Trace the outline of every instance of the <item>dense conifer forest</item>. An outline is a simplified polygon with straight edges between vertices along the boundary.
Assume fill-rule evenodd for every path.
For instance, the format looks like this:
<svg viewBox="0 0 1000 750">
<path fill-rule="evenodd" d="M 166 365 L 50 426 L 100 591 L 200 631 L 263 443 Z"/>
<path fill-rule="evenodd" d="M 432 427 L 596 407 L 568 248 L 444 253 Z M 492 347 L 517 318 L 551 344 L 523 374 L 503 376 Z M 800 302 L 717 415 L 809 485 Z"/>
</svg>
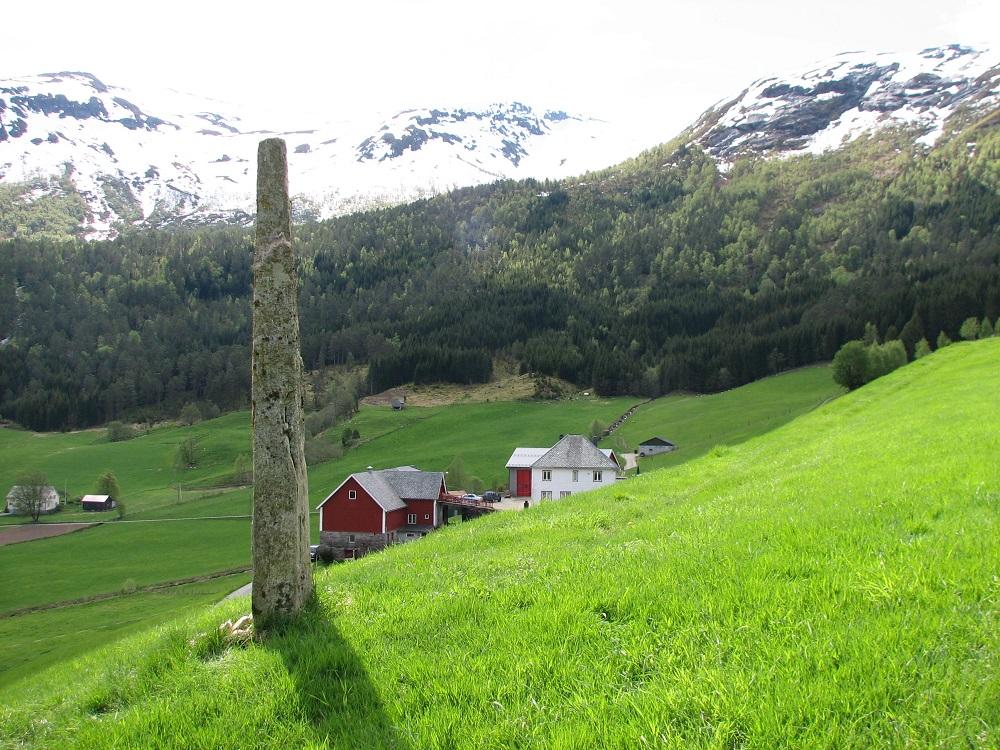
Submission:
<svg viewBox="0 0 1000 750">
<path fill-rule="evenodd" d="M 699 149 L 674 142 L 606 171 L 559 182 L 504 182 L 464 189 L 417 203 L 296 227 L 302 274 L 301 311 L 303 359 L 308 370 L 335 364 L 370 363 L 367 387 L 376 390 L 410 381 L 482 382 L 490 377 L 493 356 L 517 359 L 526 371 L 551 374 L 613 394 L 657 395 L 674 390 L 717 391 L 784 369 L 832 358 L 843 342 L 860 337 L 870 321 L 883 339 L 900 339 L 911 357 L 919 339 L 957 338 L 962 321 L 971 316 L 996 320 L 1000 303 L 1000 123 L 995 115 L 953 135 L 931 151 L 913 145 L 912 134 L 892 130 L 821 156 L 740 160 L 724 173 Z M 0 243 L 0 416 L 34 429 L 74 428 L 120 419 L 149 419 L 176 414 L 188 402 L 209 402 L 225 410 L 248 403 L 251 270 L 250 233 L 236 227 L 124 234 L 112 242 L 13 239 Z"/>
</svg>

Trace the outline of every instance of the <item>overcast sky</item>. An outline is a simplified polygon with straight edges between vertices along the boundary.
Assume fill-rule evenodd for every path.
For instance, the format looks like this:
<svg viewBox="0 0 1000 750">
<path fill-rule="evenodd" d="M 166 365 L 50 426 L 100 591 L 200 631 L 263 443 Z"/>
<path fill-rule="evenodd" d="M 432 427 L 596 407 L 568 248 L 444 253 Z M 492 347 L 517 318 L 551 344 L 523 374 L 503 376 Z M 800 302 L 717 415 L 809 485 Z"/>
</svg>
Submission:
<svg viewBox="0 0 1000 750">
<path fill-rule="evenodd" d="M 11 2 L 4 5 L 0 77 L 60 70 L 85 70 L 110 83 L 134 88 L 167 87 L 245 105 L 253 104 L 351 119 L 359 109 L 390 113 L 411 106 L 454 106 L 512 99 L 635 124 L 636 129 L 668 139 L 718 99 L 736 94 L 755 79 L 774 72 L 799 70 L 817 60 L 846 50 L 909 51 L 955 42 L 1000 49 L 1000 0 L 842 0 L 811 4 L 800 0 L 669 0 L 657 3 L 628 0 L 511 0 L 486 4 L 474 0 L 278 1 L 262 11 L 256 3 L 177 0 L 167 3 L 50 1 L 45 3 Z"/>
</svg>

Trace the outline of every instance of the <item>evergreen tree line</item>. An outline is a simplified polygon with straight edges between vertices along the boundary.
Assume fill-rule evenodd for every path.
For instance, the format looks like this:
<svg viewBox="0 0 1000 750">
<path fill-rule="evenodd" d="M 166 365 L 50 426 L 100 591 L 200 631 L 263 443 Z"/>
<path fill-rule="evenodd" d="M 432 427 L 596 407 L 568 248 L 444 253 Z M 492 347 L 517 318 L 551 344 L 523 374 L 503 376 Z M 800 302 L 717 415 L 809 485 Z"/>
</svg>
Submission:
<svg viewBox="0 0 1000 750">
<path fill-rule="evenodd" d="M 740 161 L 723 177 L 712 160 L 697 148 L 668 144 L 624 164 L 577 180 L 504 182 L 459 190 L 417 203 L 296 227 L 296 246 L 301 262 L 300 310 L 303 360 L 310 371 L 334 364 L 370 363 L 366 388 L 377 390 L 411 381 L 477 382 L 489 378 L 491 356 L 513 357 L 525 371 L 565 378 L 607 394 L 721 390 L 785 369 L 832 358 L 845 342 L 862 337 L 870 321 L 882 340 L 899 339 L 912 358 L 917 342 L 958 337 L 964 320 L 1000 315 L 1000 181 L 993 166 L 1000 160 L 1000 130 L 982 122 L 926 151 L 898 132 L 863 140 L 821 157 Z M 177 415 L 186 403 L 211 403 L 226 410 L 248 405 L 252 249 L 247 231 L 230 228 L 127 233 L 113 241 L 88 243 L 17 239 L 0 243 L 0 416 L 38 430 Z"/>
</svg>

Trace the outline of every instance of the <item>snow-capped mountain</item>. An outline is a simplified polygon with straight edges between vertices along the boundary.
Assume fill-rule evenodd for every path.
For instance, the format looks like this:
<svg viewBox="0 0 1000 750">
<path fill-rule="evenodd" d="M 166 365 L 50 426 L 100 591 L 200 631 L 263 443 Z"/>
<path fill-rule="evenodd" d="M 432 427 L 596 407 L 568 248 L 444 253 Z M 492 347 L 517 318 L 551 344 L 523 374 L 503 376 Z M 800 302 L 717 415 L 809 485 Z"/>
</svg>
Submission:
<svg viewBox="0 0 1000 750">
<path fill-rule="evenodd" d="M 759 79 L 736 98 L 709 109 L 694 128 L 695 140 L 725 165 L 743 154 L 784 155 L 822 152 L 835 149 L 865 133 L 888 127 L 907 126 L 919 132 L 916 142 L 933 147 L 951 117 L 960 113 L 971 114 L 1000 105 L 1000 56 L 988 50 L 952 45 L 909 54 L 848 52 L 817 64 L 804 72 Z"/>
<path fill-rule="evenodd" d="M 293 129 L 241 115 L 230 105 L 176 92 L 139 92 L 108 85 L 89 73 L 65 72 L 0 81 L 0 181 L 32 184 L 21 200 L 67 191 L 79 192 L 87 206 L 86 232 L 89 237 L 111 236 L 120 224 L 151 226 L 181 222 L 250 221 L 254 207 L 256 143 L 265 136 L 280 135 L 288 143 L 291 186 L 299 214 L 323 218 L 359 209 L 397 203 L 458 187 L 509 177 L 555 178 L 603 167 L 636 153 L 637 146 L 615 132 L 607 122 L 559 111 L 538 112 L 521 103 L 497 104 L 481 109 L 428 109 L 404 111 L 389 117 L 336 122 L 300 123 Z"/>
</svg>

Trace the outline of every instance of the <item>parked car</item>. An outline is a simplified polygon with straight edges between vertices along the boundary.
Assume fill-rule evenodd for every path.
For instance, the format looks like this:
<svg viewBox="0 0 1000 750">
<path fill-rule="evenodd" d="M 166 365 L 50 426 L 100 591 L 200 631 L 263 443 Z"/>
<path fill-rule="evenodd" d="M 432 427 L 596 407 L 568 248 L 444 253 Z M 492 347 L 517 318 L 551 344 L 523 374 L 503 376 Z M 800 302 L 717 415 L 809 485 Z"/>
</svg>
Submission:
<svg viewBox="0 0 1000 750">
<path fill-rule="evenodd" d="M 493 491 L 486 491 L 482 496 L 484 501 L 491 503 L 500 502 L 502 498 L 499 492 Z"/>
<path fill-rule="evenodd" d="M 463 494 L 462 499 L 468 501 L 479 501 L 482 499 L 479 495 L 472 493 L 468 493 L 464 495 Z"/>
<path fill-rule="evenodd" d="M 315 562 L 317 561 L 317 557 L 319 545 L 310 545 L 309 549 L 310 561 Z"/>
</svg>

